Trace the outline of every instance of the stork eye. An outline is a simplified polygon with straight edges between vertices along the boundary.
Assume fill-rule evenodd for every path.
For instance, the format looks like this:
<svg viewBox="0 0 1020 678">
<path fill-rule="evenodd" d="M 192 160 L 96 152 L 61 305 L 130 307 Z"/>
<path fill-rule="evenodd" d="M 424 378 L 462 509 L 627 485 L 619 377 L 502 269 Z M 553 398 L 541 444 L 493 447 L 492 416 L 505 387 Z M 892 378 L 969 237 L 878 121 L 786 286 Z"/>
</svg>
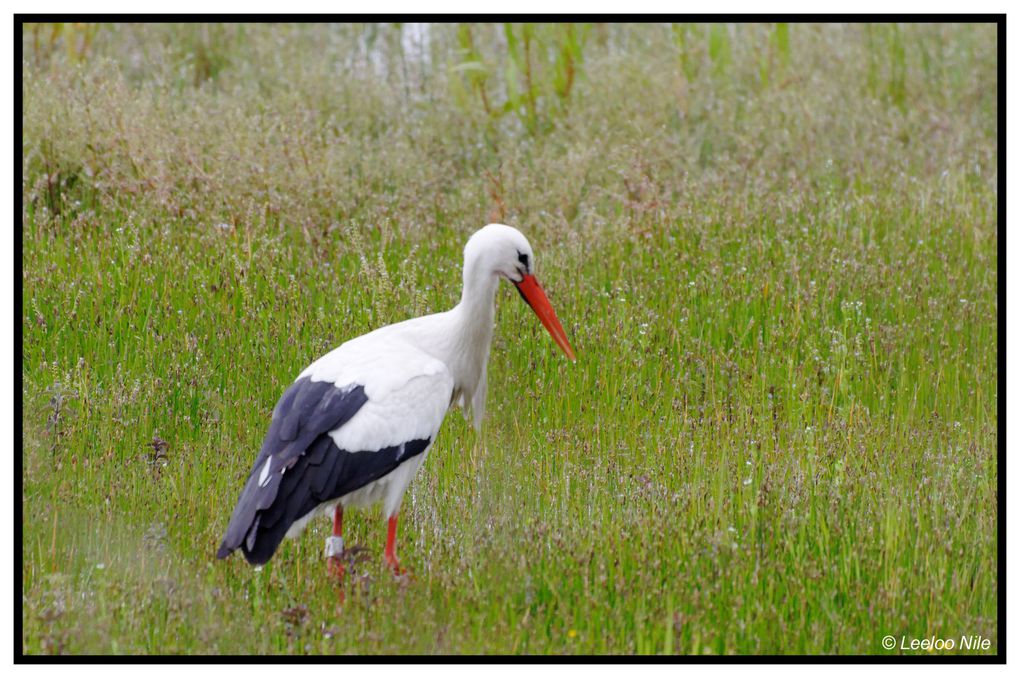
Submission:
<svg viewBox="0 0 1020 678">
<path fill-rule="evenodd" d="M 530 270 L 529 263 L 528 255 L 520 252 L 518 252 L 518 261 L 525 266 L 525 270 Z"/>
</svg>

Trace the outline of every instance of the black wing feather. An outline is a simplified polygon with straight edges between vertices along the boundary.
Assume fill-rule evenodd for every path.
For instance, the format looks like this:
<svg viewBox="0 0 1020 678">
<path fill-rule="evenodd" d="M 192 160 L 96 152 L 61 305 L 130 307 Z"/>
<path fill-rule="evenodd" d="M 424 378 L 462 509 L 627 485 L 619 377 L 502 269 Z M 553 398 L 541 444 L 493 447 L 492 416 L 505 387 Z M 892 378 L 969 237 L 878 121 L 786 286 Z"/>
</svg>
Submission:
<svg viewBox="0 0 1020 678">
<path fill-rule="evenodd" d="M 328 382 L 314 382 L 304 378 L 294 383 L 282 396 L 275 409 L 272 423 L 234 512 L 217 556 L 222 559 L 239 547 L 250 564 L 262 564 L 269 560 L 293 523 L 323 503 L 339 498 L 387 475 L 407 460 L 424 452 L 431 442 L 429 438 L 413 440 L 378 450 L 352 452 L 338 448 L 328 434 L 346 423 L 367 401 L 363 387 L 357 385 L 341 389 Z M 264 486 L 258 483 L 266 459 L 270 459 L 270 470 Z"/>
<path fill-rule="evenodd" d="M 278 401 L 271 425 L 235 508 L 217 556 L 223 558 L 245 543 L 247 553 L 253 547 L 261 523 L 257 514 L 273 505 L 283 477 L 279 469 L 294 464 L 317 438 L 340 427 L 356 414 L 367 401 L 363 386 L 355 385 L 345 388 L 337 388 L 333 383 L 312 381 L 310 377 L 304 377 L 294 382 Z M 260 485 L 259 477 L 267 458 L 271 458 L 267 484 Z"/>
<path fill-rule="evenodd" d="M 291 468 L 282 474 L 276 500 L 269 506 L 259 512 L 260 522 L 252 528 L 254 539 L 247 542 L 240 548 L 250 563 L 259 564 L 267 562 L 282 541 L 291 525 L 321 504 L 341 497 L 383 477 L 411 458 L 425 451 L 431 439 L 419 439 L 373 451 L 348 452 L 337 447 L 330 436 L 322 435 L 314 441 L 306 454 L 300 456 Z M 322 464 L 313 464 L 312 460 L 320 455 L 320 450 L 324 450 Z"/>
</svg>

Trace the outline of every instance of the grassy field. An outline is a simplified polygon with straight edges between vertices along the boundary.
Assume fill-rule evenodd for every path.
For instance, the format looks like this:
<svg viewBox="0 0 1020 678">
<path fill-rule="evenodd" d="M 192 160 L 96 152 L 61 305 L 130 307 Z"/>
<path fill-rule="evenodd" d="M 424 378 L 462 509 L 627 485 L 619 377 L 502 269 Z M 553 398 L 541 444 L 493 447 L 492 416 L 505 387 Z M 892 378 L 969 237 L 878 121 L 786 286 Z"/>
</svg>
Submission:
<svg viewBox="0 0 1020 678">
<path fill-rule="evenodd" d="M 998 651 L 997 619 L 997 43 L 990 25 L 319 26 L 26 26 L 23 31 L 22 394 L 22 652 L 27 653 L 822 653 L 915 654 L 882 648 L 881 638 L 956 638 L 981 634 Z M 315 523 L 260 570 L 213 555 L 281 392 L 307 363 L 344 341 L 380 325 L 451 307 L 459 297 L 461 250 L 471 232 L 492 220 L 517 225 L 535 246 L 538 273 L 580 358 L 570 365 L 509 285 L 500 290 L 486 421 L 479 435 L 454 411 L 404 501 L 398 551 L 415 580 L 396 582 L 381 563 L 385 524 L 378 512 L 350 513 L 345 526 L 353 571 L 341 606 L 321 555 L 328 522 Z"/>
</svg>

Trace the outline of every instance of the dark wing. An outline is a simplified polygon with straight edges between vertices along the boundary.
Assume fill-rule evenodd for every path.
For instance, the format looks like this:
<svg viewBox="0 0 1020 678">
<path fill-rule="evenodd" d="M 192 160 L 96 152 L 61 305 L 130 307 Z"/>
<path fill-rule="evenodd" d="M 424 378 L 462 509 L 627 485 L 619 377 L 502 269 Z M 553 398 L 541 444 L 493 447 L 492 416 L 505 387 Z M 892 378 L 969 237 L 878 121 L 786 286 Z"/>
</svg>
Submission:
<svg viewBox="0 0 1020 678">
<path fill-rule="evenodd" d="M 270 505 L 257 513 L 255 520 L 240 548 L 248 561 L 254 565 L 268 562 L 292 525 L 320 505 L 358 489 L 394 471 L 398 466 L 427 449 L 431 439 L 418 439 L 372 451 L 351 452 L 338 448 L 330 436 L 323 433 L 310 446 L 282 476 L 275 499 Z"/>
<path fill-rule="evenodd" d="M 312 381 L 310 377 L 303 377 L 292 384 L 277 403 L 269 431 L 232 515 L 226 534 L 216 554 L 222 559 L 241 546 L 249 562 L 264 562 L 270 558 L 279 540 L 260 561 L 252 559 L 262 511 L 274 504 L 287 469 L 293 467 L 319 438 L 338 428 L 355 415 L 368 400 L 362 385 L 356 385 L 340 388 L 328 381 Z M 320 445 L 315 451 L 326 453 Z"/>
</svg>

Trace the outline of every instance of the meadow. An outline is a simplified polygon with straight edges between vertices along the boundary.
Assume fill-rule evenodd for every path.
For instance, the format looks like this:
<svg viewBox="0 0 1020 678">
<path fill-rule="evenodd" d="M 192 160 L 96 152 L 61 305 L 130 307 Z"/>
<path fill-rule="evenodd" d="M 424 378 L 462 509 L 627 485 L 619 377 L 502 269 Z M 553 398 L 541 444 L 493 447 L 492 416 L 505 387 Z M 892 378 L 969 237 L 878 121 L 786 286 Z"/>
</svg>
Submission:
<svg viewBox="0 0 1020 678">
<path fill-rule="evenodd" d="M 997 38 L 995 25 L 101 25 L 22 28 L 21 651 L 26 654 L 178 654 L 918 654 L 882 648 L 881 639 L 981 636 L 998 652 L 998 407 Z M 540 278 L 579 357 L 569 364 L 509 285 L 499 291 L 486 422 L 478 434 L 453 410 L 403 503 L 398 551 L 413 580 L 394 580 L 381 561 L 386 523 L 377 512 L 348 513 L 349 576 L 342 605 L 321 556 L 329 522 L 316 522 L 261 569 L 213 556 L 281 392 L 309 362 L 344 341 L 383 324 L 449 308 L 460 298 L 461 250 L 471 232 L 491 221 L 513 224 L 531 239 Z"/>
</svg>

